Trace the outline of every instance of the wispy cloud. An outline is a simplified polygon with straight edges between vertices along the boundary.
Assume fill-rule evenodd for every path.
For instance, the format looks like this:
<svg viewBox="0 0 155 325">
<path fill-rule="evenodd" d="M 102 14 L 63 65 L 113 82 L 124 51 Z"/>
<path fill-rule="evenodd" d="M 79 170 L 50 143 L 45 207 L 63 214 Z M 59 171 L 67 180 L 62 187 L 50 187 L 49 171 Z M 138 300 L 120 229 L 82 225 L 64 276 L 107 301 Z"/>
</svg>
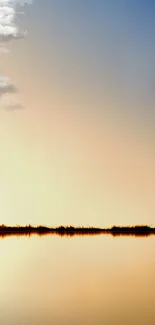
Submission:
<svg viewBox="0 0 155 325">
<path fill-rule="evenodd" d="M 17 88 L 11 83 L 10 79 L 5 76 L 4 77 L 1 73 L 0 76 L 0 97 L 1 97 L 6 94 L 9 93 L 15 93 L 17 92 Z"/>
<path fill-rule="evenodd" d="M 0 57 L 4 54 L 8 54 L 9 52 L 9 50 L 3 45 L 5 44 L 0 44 Z"/>
<path fill-rule="evenodd" d="M 0 55 L 4 54 L 8 52 L 7 48 L 5 47 L 5 43 L 6 43 L 12 40 L 18 40 L 25 37 L 27 33 L 27 31 L 21 33 L 18 25 L 15 23 L 17 14 L 18 14 L 22 13 L 17 11 L 18 6 L 23 6 L 26 4 L 32 4 L 32 0 L 0 0 Z M 12 98 L 8 97 L 8 94 L 16 93 L 18 91 L 17 89 L 9 79 L 5 76 L 1 74 L 0 75 L 0 108 L 9 109 L 13 110 L 17 108 L 22 108 L 22 106 Z"/>
</svg>

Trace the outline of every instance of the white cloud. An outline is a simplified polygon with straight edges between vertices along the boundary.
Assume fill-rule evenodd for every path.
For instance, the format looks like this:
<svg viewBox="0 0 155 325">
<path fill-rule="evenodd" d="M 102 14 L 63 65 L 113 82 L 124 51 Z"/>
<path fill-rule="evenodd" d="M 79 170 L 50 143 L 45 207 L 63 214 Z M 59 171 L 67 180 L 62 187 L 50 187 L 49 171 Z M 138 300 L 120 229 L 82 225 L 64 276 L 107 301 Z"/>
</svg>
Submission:
<svg viewBox="0 0 155 325">
<path fill-rule="evenodd" d="M 0 76 L 0 99 L 3 95 L 11 93 L 15 93 L 17 92 L 17 88 L 11 83 L 10 79 L 5 76 L 4 77 L 1 73 Z"/>
<path fill-rule="evenodd" d="M 27 4 L 32 4 L 32 0 L 0 0 L 0 53 L 1 55 L 8 52 L 8 51 L 3 44 L 12 40 L 17 40 L 25 37 L 27 33 L 27 30 L 23 33 L 20 32 L 19 28 L 16 24 L 17 6 L 23 6 Z M 14 93 L 17 92 L 17 89 L 11 82 L 8 78 L 1 74 L 0 75 L 0 108 L 5 107 L 3 108 L 10 109 L 21 108 L 21 105 L 19 103 L 15 103 L 11 98 L 8 98 L 8 94 Z"/>
<path fill-rule="evenodd" d="M 19 28 L 15 23 L 15 19 L 17 14 L 16 9 L 16 5 L 24 6 L 27 2 L 27 4 L 31 4 L 33 2 L 26 0 L 0 0 L 0 42 L 7 42 L 13 39 L 19 39 L 24 37 L 25 35 L 25 33 L 20 33 Z"/>
<path fill-rule="evenodd" d="M 17 92 L 17 88 L 13 85 L 9 78 L 1 74 L 0 75 L 0 109 L 11 110 L 11 111 L 17 109 L 22 108 L 20 104 L 20 103 L 17 102 L 17 100 L 7 95 L 13 94 Z"/>
</svg>

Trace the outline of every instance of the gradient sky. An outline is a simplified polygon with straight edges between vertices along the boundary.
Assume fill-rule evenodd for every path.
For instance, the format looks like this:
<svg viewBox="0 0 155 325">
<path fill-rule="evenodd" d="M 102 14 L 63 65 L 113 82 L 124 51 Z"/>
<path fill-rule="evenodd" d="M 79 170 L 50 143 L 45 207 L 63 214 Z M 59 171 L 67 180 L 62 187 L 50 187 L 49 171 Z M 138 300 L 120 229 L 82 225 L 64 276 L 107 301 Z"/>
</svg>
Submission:
<svg viewBox="0 0 155 325">
<path fill-rule="evenodd" d="M 43 0 L 35 0 L 32 6 L 25 6 L 25 15 L 17 17 L 21 30 L 28 29 L 28 36 L 23 40 L 8 43 L 10 54 L 0 59 L 0 71 L 11 78 L 13 83 L 19 87 L 20 91 L 16 96 L 25 109 L 11 112 L 0 110 L 0 223 L 19 224 L 31 223 L 36 224 L 41 223 L 49 225 L 67 224 L 80 225 L 101 225 L 146 223 L 154 224 L 155 212 L 155 81 L 155 2 L 150 0 Z"/>
</svg>

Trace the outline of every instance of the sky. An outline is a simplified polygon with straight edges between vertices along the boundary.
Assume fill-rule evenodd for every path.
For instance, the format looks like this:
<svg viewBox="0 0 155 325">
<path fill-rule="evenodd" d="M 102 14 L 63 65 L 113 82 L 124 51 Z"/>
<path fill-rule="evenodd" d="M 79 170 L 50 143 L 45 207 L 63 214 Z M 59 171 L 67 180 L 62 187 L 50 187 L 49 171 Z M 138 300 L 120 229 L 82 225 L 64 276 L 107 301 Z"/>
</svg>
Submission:
<svg viewBox="0 0 155 325">
<path fill-rule="evenodd" d="M 43 224 L 55 226 L 61 224 L 107 226 L 115 224 L 154 224 L 155 210 L 154 196 L 155 192 L 155 55 L 155 2 L 151 0 L 44 0 L 26 1 L 0 0 L 0 165 L 0 223 L 13 224 Z M 10 7 L 9 19 L 4 16 Z"/>
</svg>

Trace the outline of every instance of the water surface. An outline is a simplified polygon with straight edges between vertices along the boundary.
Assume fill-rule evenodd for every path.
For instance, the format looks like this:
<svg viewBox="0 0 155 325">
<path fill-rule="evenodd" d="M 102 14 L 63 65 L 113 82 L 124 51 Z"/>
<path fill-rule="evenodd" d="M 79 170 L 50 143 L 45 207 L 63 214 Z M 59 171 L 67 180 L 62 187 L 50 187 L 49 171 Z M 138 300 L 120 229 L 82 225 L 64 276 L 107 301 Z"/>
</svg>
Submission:
<svg viewBox="0 0 155 325">
<path fill-rule="evenodd" d="M 101 236 L 92 237 L 60 237 L 54 236 L 48 237 L 11 237 L 0 239 L 0 254 L 1 258 L 0 275 L 0 324 L 7 325 L 52 325 L 81 325 L 98 325 L 105 324 L 112 325 L 116 324 L 137 325 L 155 325 L 155 237 L 142 238 Z"/>
</svg>

